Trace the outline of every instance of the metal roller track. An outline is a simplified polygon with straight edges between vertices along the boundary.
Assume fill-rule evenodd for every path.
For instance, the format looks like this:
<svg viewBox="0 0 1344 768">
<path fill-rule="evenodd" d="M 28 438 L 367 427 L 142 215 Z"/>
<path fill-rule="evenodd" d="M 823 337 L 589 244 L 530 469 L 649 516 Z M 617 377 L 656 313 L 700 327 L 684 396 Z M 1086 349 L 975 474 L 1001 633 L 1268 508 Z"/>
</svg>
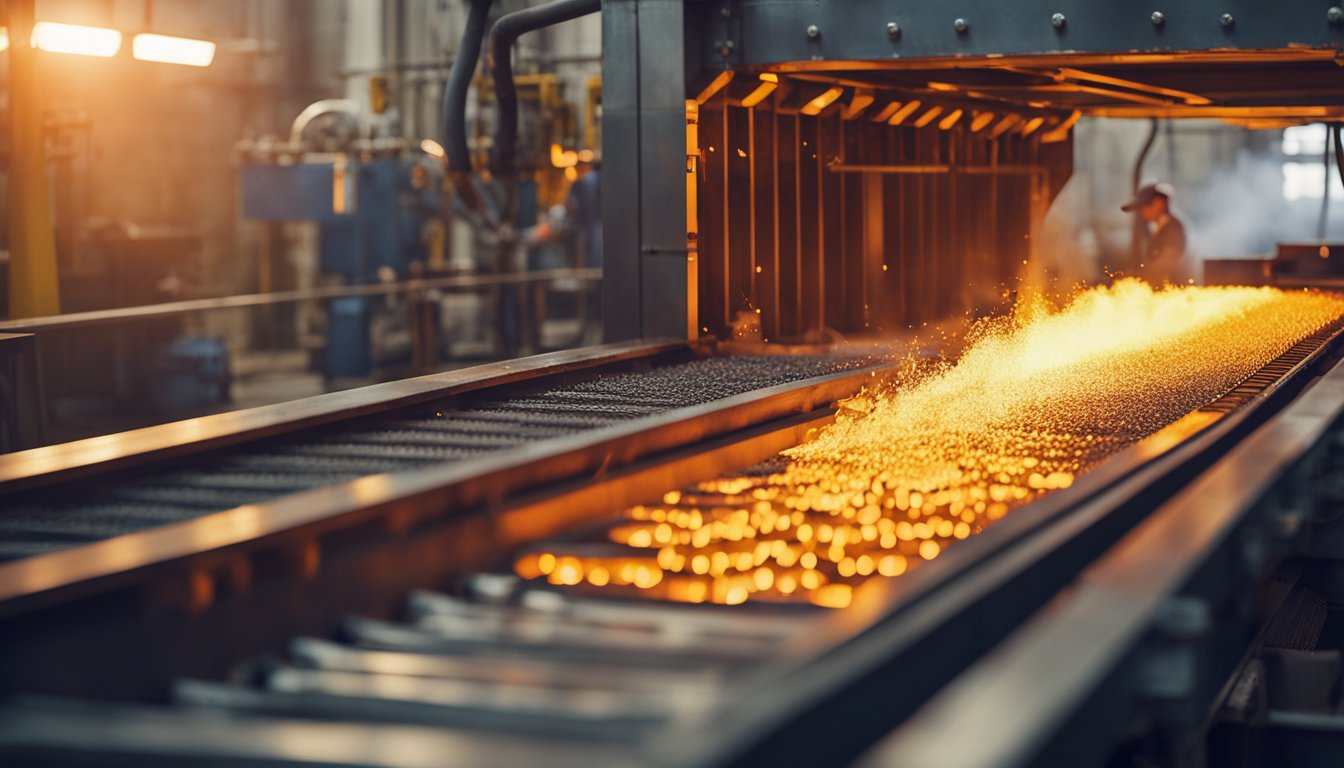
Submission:
<svg viewBox="0 0 1344 768">
<path fill-rule="evenodd" d="M 81 670 L 18 664 L 0 671 L 0 689 L 161 698 L 176 670 L 207 676 L 224 673 L 231 658 L 269 648 L 295 633 L 328 633 L 339 615 L 333 606 L 390 618 L 407 590 L 485 566 L 530 538 L 548 534 L 596 506 L 568 508 L 541 517 L 480 514 L 516 504 L 540 486 L 589 488 L 594 477 L 621 477 L 626 468 L 651 456 L 680 451 L 711 458 L 714 440 L 725 440 L 731 464 L 754 462 L 799 440 L 806 424 L 829 415 L 828 405 L 872 382 L 880 370 L 857 356 L 699 357 L 684 348 L 679 357 L 664 356 L 640 370 L 571 371 L 564 377 L 545 376 L 515 388 L 489 388 L 446 399 L 443 394 L 411 409 L 264 438 L 239 447 L 200 453 L 175 464 L 155 463 L 66 488 L 40 489 L 11 497 L 25 502 L 0 514 L 9 547 L 30 556 L 0 564 L 0 619 L 25 623 L 24 633 L 0 633 L 0 644 L 11 658 L 68 656 L 92 660 Z M 99 646 L 128 646 L 144 656 L 143 665 L 101 661 Z M 733 448 L 745 435 L 767 438 L 742 456 Z M 176 634 L 169 658 L 153 649 L 163 647 L 165 634 Z M 146 611 L 164 619 L 156 625 L 136 621 Z M 241 618 L 257 612 L 273 617 L 264 623 Z M 668 480 L 654 475 L 648 487 L 663 486 Z"/>
<path fill-rule="evenodd" d="M 333 560 L 359 559 L 345 582 L 324 565 L 307 578 L 315 584 L 294 594 L 327 601 L 331 621 L 322 632 L 297 632 L 266 655 L 235 654 L 233 674 L 205 676 L 185 670 L 170 688 L 173 709 L 29 699 L 11 706 L 0 719 L 0 756 L 54 755 L 98 765 L 126 765 L 150 755 L 182 760 L 208 758 L 220 765 L 360 765 L 495 764 L 507 744 L 513 764 L 666 765 L 844 764 L 858 756 L 1046 601 L 1153 508 L 1282 408 L 1336 352 L 1337 336 L 1325 334 L 1301 343 L 1279 363 L 1285 375 L 1229 393 L 1240 404 L 1212 403 L 1207 410 L 1220 416 L 1191 430 L 1178 426 L 1122 451 L 1068 489 L 1048 495 L 901 579 L 879 584 L 851 608 L 840 611 L 777 605 L 685 606 L 568 594 L 497 573 L 511 547 L 481 559 L 456 593 L 413 591 L 380 616 L 343 589 L 371 576 L 387 580 L 387 561 L 366 543 L 331 549 Z M 757 426 L 631 464 L 597 482 L 561 484 L 495 507 L 486 528 L 419 529 L 413 538 L 385 532 L 385 551 L 409 571 L 464 552 L 450 543 L 475 531 L 475 547 L 516 546 L 600 517 L 600 512 L 770 455 L 824 417 L 812 416 Z M 255 586 L 249 594 L 218 598 L 193 621 L 206 622 L 215 614 L 269 616 L 267 600 Z M 334 741 L 366 745 L 346 755 L 334 755 L 324 742 Z M 80 739 L 63 741 L 53 723 L 80 731 Z M 230 746 L 221 735 L 249 733 L 249 742 Z M 370 749 L 393 740 L 407 748 Z M 449 583 L 429 577 L 421 585 Z"/>
<path fill-rule="evenodd" d="M 0 562 L 59 550 L 139 530 L 388 472 L 400 472 L 465 460 L 750 392 L 863 367 L 862 359 L 851 356 L 705 357 L 641 372 L 612 373 L 502 397 L 484 394 L 454 408 L 432 403 L 395 414 L 313 429 L 236 448 L 211 452 L 161 467 L 120 474 L 73 487 L 48 489 L 10 500 L 0 518 Z"/>
</svg>

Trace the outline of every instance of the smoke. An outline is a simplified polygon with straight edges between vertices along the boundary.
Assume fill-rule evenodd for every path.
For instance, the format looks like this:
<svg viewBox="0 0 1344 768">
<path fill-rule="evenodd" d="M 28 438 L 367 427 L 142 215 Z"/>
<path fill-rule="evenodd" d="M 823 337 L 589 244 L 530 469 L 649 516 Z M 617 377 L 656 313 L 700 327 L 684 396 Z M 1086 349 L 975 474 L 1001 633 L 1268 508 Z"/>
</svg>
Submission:
<svg viewBox="0 0 1344 768">
<path fill-rule="evenodd" d="M 1213 167 L 1203 178 L 1194 179 L 1187 189 L 1177 191 L 1176 211 L 1186 223 L 1190 252 L 1198 259 L 1266 255 L 1272 253 L 1277 242 L 1314 239 L 1320 200 L 1285 201 L 1283 193 L 1283 159 L 1275 153 L 1240 150 L 1231 166 Z M 1337 201 L 1336 217 L 1344 214 L 1344 201 Z M 1336 189 L 1334 197 L 1344 198 Z"/>
</svg>

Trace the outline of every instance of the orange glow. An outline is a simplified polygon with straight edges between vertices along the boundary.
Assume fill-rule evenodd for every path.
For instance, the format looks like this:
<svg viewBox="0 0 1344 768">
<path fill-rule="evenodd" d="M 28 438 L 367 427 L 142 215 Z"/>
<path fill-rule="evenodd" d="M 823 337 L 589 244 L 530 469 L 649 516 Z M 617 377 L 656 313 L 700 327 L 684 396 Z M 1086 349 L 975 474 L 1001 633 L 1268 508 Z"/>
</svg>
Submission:
<svg viewBox="0 0 1344 768">
<path fill-rule="evenodd" d="M 731 82 L 735 74 L 732 70 L 723 70 L 697 95 L 696 100 L 700 105 L 704 104 Z"/>
<path fill-rule="evenodd" d="M 943 112 L 943 107 L 934 105 L 918 118 L 914 121 L 913 126 L 917 128 L 922 128 L 927 126 Z"/>
<path fill-rule="evenodd" d="M 813 116 L 817 115 L 829 106 L 843 93 L 843 89 L 838 87 L 832 87 L 808 102 L 801 110 L 802 114 Z"/>
<path fill-rule="evenodd" d="M 941 120 L 938 124 L 939 130 L 950 130 L 960 120 L 964 113 L 963 109 L 956 109 Z"/>
<path fill-rule="evenodd" d="M 578 164 L 579 160 L 579 153 L 573 150 L 565 150 L 558 144 L 552 144 L 550 148 L 550 158 L 553 167 L 560 169 L 567 169 L 572 168 Z"/>
<path fill-rule="evenodd" d="M 978 132 L 986 127 L 994 120 L 995 114 L 992 112 L 978 112 L 974 116 L 970 125 L 970 130 L 974 133 Z"/>
<path fill-rule="evenodd" d="M 1042 143 L 1052 143 L 1066 140 L 1072 127 L 1077 123 L 1081 116 L 1081 111 L 1075 109 L 1071 114 L 1055 126 L 1041 136 Z"/>
<path fill-rule="evenodd" d="M 858 116 L 875 102 L 875 96 L 872 91 L 864 89 L 857 89 L 849 104 L 844 111 L 842 117 L 847 120 L 852 119 Z"/>
<path fill-rule="evenodd" d="M 216 49 L 216 44 L 210 41 L 146 33 L 136 34 L 132 41 L 132 54 L 135 59 L 139 60 L 199 67 L 207 67 L 212 63 Z"/>
<path fill-rule="evenodd" d="M 7 28 L 0 27 L 0 52 L 9 48 L 9 40 Z"/>
<path fill-rule="evenodd" d="M 988 138 L 992 140 L 996 139 L 1020 122 L 1022 118 L 1018 115 L 1014 114 L 1008 114 L 1001 119 L 988 134 Z"/>
<path fill-rule="evenodd" d="M 99 57 L 112 57 L 121 49 L 122 33 L 112 29 L 48 22 L 39 22 L 34 25 L 32 37 L 33 46 L 47 52 L 83 55 Z"/>
<path fill-rule="evenodd" d="M 607 541 L 519 555 L 514 567 L 519 576 L 593 589 L 601 583 L 656 599 L 733 605 L 750 601 L 795 601 L 833 608 L 850 606 L 857 587 L 872 578 L 894 578 L 924 566 L 1032 500 L 1066 488 L 1114 453 L 1204 412 L 1199 410 L 1306 336 L 1344 314 L 1344 300 L 1328 294 L 1257 288 L 1153 288 L 1135 279 L 1081 292 L 1060 308 L 1029 298 L 1010 316 L 986 321 L 972 330 L 973 341 L 956 362 L 910 372 L 842 403 L 833 422 L 787 452 L 768 470 L 726 476 L 665 494 L 660 502 L 631 507 L 605 531 Z"/>
<path fill-rule="evenodd" d="M 874 122 L 885 122 L 891 118 L 902 106 L 901 102 L 892 101 L 870 119 Z"/>
<path fill-rule="evenodd" d="M 911 115 L 921 107 L 922 103 L 918 100 L 912 100 L 899 109 L 888 119 L 888 123 L 893 126 L 900 125 Z"/>
<path fill-rule="evenodd" d="M 778 86 L 779 81 L 778 76 L 772 73 L 763 73 L 759 76 L 761 82 L 753 91 L 742 99 L 741 105 L 746 108 L 751 108 L 757 105 L 773 92 Z"/>
<path fill-rule="evenodd" d="M 1021 129 L 1021 135 L 1025 137 L 1030 135 L 1043 125 L 1045 118 L 1041 116 L 1039 116 L 1029 120 Z"/>
</svg>

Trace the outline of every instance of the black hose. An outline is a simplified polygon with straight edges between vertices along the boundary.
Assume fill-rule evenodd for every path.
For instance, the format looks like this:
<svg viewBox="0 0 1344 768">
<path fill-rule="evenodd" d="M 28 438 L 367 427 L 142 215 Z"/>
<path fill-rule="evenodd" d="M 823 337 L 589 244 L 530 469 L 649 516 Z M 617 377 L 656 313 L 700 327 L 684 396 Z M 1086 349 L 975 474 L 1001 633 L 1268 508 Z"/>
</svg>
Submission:
<svg viewBox="0 0 1344 768">
<path fill-rule="evenodd" d="M 1153 117 L 1151 121 L 1149 134 L 1136 159 L 1132 174 L 1132 182 L 1131 195 L 1137 193 L 1141 182 L 1143 166 L 1156 140 L 1159 128 L 1159 120 Z"/>
<path fill-rule="evenodd" d="M 469 13 L 462 40 L 457 51 L 445 89 L 443 101 L 444 147 L 450 172 L 456 177 L 464 175 L 469 176 L 472 170 L 470 152 L 467 141 L 465 112 L 469 87 L 479 58 L 492 0 L 466 0 L 469 4 Z"/>
<path fill-rule="evenodd" d="M 512 66 L 512 48 L 518 37 L 524 33 L 581 17 L 601 10 L 601 0 L 555 0 L 546 4 L 529 8 L 505 15 L 497 20 L 490 32 L 490 58 L 497 105 L 497 126 L 491 165 L 493 173 L 502 180 L 511 179 L 514 170 L 518 115 L 517 108 L 517 95 Z"/>
<path fill-rule="evenodd" d="M 1332 130 L 1328 124 L 1323 124 L 1327 132 L 1327 139 L 1324 143 L 1323 159 L 1324 179 L 1322 194 L 1322 201 L 1318 219 L 1316 234 L 1318 242 L 1325 240 L 1330 200 L 1330 191 L 1332 186 L 1331 171 L 1332 164 L 1331 160 L 1332 150 L 1329 134 Z"/>
<path fill-rule="evenodd" d="M 1335 150 L 1335 159 L 1342 183 L 1344 183 L 1344 137 L 1341 136 L 1341 132 L 1344 128 L 1344 124 L 1334 124 L 1332 127 L 1333 139 Z"/>
<path fill-rule="evenodd" d="M 1344 137 L 1341 136 L 1341 132 L 1344 126 L 1337 123 L 1332 126 L 1332 133 L 1333 137 L 1335 161 L 1340 177 L 1342 183 L 1344 183 Z M 1327 186 L 1329 181 L 1327 178 Z"/>
<path fill-rule="evenodd" d="M 1132 174 L 1132 184 L 1131 195 L 1136 194 L 1140 186 L 1142 175 L 1143 166 L 1157 138 L 1159 127 L 1159 121 L 1156 117 L 1151 122 L 1149 134 L 1136 159 Z M 1130 266 L 1129 272 L 1134 273 L 1142 257 L 1143 251 L 1143 241 L 1146 235 L 1146 230 L 1140 216 L 1136 214 L 1133 219 L 1131 231 Z"/>
</svg>

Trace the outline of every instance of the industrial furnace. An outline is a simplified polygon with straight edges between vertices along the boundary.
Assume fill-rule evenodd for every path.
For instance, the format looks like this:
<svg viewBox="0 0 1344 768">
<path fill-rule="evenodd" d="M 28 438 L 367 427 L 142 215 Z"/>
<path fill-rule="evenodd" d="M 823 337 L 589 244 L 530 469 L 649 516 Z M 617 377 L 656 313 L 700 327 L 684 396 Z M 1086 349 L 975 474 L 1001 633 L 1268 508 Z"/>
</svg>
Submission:
<svg viewBox="0 0 1344 768">
<path fill-rule="evenodd" d="M 1344 9 L 1304 0 L 1145 7 L 1092 3 L 903 3 L 851 0 L 559 0 L 494 19 L 489 71 L 507 93 L 510 47 L 523 32 L 600 10 L 603 20 L 604 315 L 610 343 L 0 458 L 0 623 L 4 666 L 0 686 L 20 696 L 0 709 L 0 756 L 99 765 L 145 759 L 357 765 L 512 764 L 710 766 L 1314 765 L 1340 754 L 1341 433 L 1344 416 L 1344 303 L 1309 250 L 1289 248 L 1283 264 L 1241 271 L 1263 284 L 1159 288 L 1120 278 L 1063 304 L 1000 317 L 1023 270 L 1039 256 L 1041 218 L 1072 172 L 1073 128 L 1082 117 L 1217 118 L 1258 129 L 1344 118 Z M 491 19 L 491 2 L 474 0 L 445 101 L 449 173 L 468 207 L 483 175 L 466 142 L 463 105 Z M 990 317 L 935 355 L 864 344 L 969 315 Z M 492 158 L 492 174 L 509 186 L 508 149 Z M 511 146 L 508 115 L 502 111 L 494 148 Z"/>
</svg>

